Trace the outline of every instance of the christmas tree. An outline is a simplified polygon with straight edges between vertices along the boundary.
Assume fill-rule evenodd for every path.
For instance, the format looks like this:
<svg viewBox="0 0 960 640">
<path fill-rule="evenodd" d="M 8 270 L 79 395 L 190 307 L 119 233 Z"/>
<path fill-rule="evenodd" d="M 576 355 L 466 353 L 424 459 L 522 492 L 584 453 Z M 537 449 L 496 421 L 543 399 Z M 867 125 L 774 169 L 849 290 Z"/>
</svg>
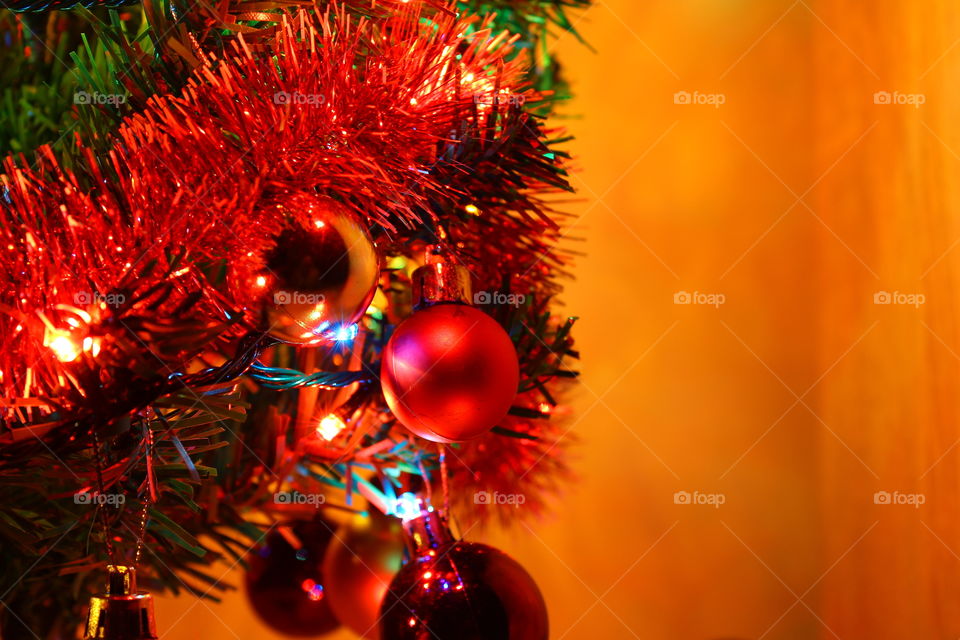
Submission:
<svg viewBox="0 0 960 640">
<path fill-rule="evenodd" d="M 76 637 L 87 613 L 86 637 L 153 638 L 148 599 L 138 589 L 215 599 L 222 586 L 209 570 L 215 562 L 244 562 L 251 604 L 280 632 L 317 634 L 343 623 L 362 637 L 547 638 L 545 612 L 537 588 L 519 565 L 491 547 L 456 540 L 450 526 L 537 512 L 566 473 L 558 407 L 565 383 L 575 376 L 572 318 L 555 308 L 574 253 L 562 243 L 568 164 L 562 131 L 549 118 L 567 90 L 547 44 L 589 0 L 402 1 L 398 0 L 227 0 L 217 3 L 13 0 L 2 14 L 2 237 L 0 483 L 0 628 L 4 639 Z M 499 501 L 520 499 L 523 511 L 490 508 Z"/>
</svg>

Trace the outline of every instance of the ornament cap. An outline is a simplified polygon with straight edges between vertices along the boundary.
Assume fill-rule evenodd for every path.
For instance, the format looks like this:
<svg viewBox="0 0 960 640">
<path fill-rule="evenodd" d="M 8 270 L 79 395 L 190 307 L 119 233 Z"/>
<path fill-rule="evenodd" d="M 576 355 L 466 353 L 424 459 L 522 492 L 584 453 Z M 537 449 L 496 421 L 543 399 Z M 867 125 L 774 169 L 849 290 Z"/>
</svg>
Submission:
<svg viewBox="0 0 960 640">
<path fill-rule="evenodd" d="M 462 264 L 457 264 L 447 252 L 438 245 L 430 245 L 426 252 L 426 263 L 412 274 L 412 283 L 414 306 L 420 308 L 439 303 L 461 303 L 470 304 L 472 300 L 472 289 L 469 271 Z"/>
<path fill-rule="evenodd" d="M 123 565 L 108 565 L 107 587 L 106 594 L 92 597 L 84 632 L 84 640 L 154 640 L 158 638 L 155 621 L 152 596 L 147 593 L 137 591 L 135 568 Z"/>
<path fill-rule="evenodd" d="M 106 596 L 128 596 L 136 594 L 137 590 L 136 575 L 135 568 L 122 565 L 108 565 L 108 575 Z"/>
<path fill-rule="evenodd" d="M 417 557 L 429 555 L 431 551 L 435 551 L 456 541 L 445 519 L 435 510 L 424 510 L 421 515 L 413 519 L 404 521 L 403 525 L 409 550 L 412 556 Z"/>
</svg>

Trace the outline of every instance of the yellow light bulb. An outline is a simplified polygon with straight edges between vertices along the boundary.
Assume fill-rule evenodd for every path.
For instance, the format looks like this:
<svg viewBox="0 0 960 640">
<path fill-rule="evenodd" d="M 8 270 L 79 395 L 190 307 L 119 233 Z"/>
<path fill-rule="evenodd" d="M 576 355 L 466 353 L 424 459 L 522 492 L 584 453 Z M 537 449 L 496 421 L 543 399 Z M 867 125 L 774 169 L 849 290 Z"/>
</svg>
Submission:
<svg viewBox="0 0 960 640">
<path fill-rule="evenodd" d="M 335 438 L 346 426 L 342 419 L 334 414 L 329 414 L 322 419 L 316 429 L 317 435 L 323 439 L 329 441 Z"/>
<path fill-rule="evenodd" d="M 56 358 L 62 362 L 70 362 L 76 359 L 80 353 L 80 347 L 72 341 L 70 337 L 66 335 L 58 335 L 50 341 L 49 346 Z"/>
</svg>

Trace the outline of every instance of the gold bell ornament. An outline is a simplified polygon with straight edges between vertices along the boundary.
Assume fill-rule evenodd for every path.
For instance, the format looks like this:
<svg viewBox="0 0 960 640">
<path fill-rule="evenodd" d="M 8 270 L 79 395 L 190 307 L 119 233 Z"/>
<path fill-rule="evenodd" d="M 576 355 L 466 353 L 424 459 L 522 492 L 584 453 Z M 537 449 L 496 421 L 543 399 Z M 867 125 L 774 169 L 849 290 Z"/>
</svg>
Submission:
<svg viewBox="0 0 960 640">
<path fill-rule="evenodd" d="M 152 595 L 137 590 L 135 567 L 120 565 L 108 565 L 108 577 L 106 594 L 91 597 L 83 640 L 154 640 L 158 638 L 155 621 Z"/>
</svg>

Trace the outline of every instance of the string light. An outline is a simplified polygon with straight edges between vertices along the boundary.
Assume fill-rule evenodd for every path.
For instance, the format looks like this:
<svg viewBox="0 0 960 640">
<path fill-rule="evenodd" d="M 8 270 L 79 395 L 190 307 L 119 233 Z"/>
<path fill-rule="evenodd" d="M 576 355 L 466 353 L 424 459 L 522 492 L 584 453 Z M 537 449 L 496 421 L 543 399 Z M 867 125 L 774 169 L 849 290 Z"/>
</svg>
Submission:
<svg viewBox="0 0 960 640">
<path fill-rule="evenodd" d="M 323 439 L 329 441 L 333 440 L 346 426 L 342 419 L 334 414 L 329 414 L 320 421 L 316 429 L 317 435 Z"/>
<path fill-rule="evenodd" d="M 397 497 L 395 502 L 393 511 L 395 515 L 405 522 L 416 518 L 420 516 L 422 512 L 422 500 L 414 493 L 410 492 L 406 492 Z"/>
<path fill-rule="evenodd" d="M 357 324 L 352 324 L 348 325 L 341 325 L 331 332 L 331 338 L 337 341 L 346 341 L 353 340 L 358 334 L 359 328 Z"/>
<path fill-rule="evenodd" d="M 81 353 L 81 348 L 70 338 L 69 334 L 62 333 L 49 340 L 48 345 L 51 350 L 59 361 L 64 362 L 70 362 L 76 359 Z"/>
</svg>

